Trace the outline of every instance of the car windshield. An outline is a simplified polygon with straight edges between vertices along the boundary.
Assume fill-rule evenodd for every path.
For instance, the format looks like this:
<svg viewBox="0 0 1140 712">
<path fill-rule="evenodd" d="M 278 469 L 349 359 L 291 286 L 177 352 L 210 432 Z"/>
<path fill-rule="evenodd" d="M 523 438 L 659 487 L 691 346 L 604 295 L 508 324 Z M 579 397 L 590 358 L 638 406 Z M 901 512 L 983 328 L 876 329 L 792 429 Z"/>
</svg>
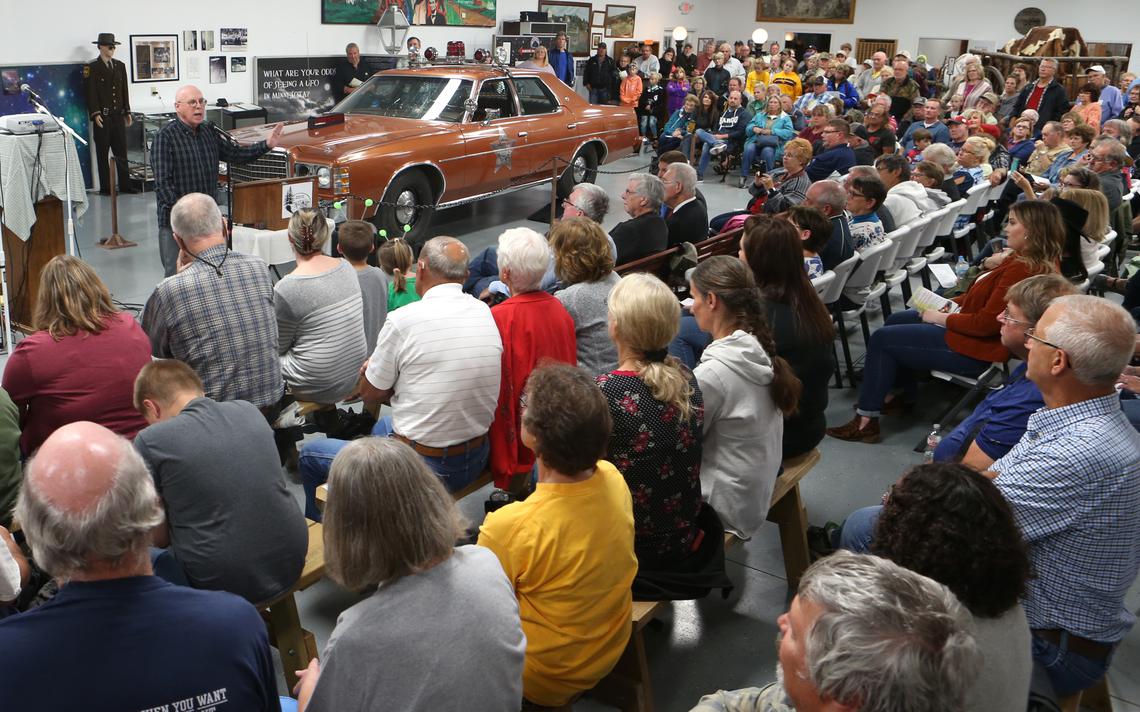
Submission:
<svg viewBox="0 0 1140 712">
<path fill-rule="evenodd" d="M 464 102 L 470 97 L 471 81 L 454 78 L 380 74 L 372 77 L 331 110 L 337 112 L 425 120 L 453 122 L 461 122 L 465 111 Z"/>
</svg>

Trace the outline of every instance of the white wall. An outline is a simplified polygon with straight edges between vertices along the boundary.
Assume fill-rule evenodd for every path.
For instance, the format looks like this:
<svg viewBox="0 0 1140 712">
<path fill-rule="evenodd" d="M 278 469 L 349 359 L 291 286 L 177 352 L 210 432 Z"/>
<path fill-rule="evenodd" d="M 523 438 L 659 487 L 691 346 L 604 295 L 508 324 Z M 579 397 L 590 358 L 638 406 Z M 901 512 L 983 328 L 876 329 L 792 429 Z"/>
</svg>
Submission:
<svg viewBox="0 0 1140 712">
<path fill-rule="evenodd" d="M 114 32 L 125 43 L 131 33 L 178 33 L 187 29 L 218 29 L 222 26 L 249 28 L 248 72 L 228 75 L 227 84 L 208 84 L 208 56 L 223 52 L 181 52 L 183 81 L 131 85 L 132 108 L 139 110 L 159 109 L 164 104 L 150 96 L 150 87 L 157 87 L 166 106 L 170 106 L 175 88 L 185 81 L 185 60 L 193 54 L 203 64 L 200 85 L 209 100 L 222 96 L 232 101 L 247 101 L 253 98 L 253 56 L 338 54 L 347 42 L 357 42 L 365 53 L 380 53 L 379 37 L 374 27 L 320 24 L 319 0 L 287 0 L 272 3 L 261 0 L 204 0 L 185 4 L 166 1 L 97 3 L 64 0 L 55 3 L 27 4 L 21 11 L 35 19 L 19 22 L 6 17 L 0 24 L 0 65 L 76 61 L 95 57 L 95 48 L 90 43 L 100 31 Z M 833 47 L 858 38 L 898 38 L 900 48 L 915 50 L 919 36 L 991 41 L 999 45 L 1016 35 L 1012 17 L 1026 3 L 1007 0 L 956 0 L 952 3 L 924 1 L 858 0 L 854 25 L 806 24 L 764 24 L 771 38 L 782 42 L 786 31 L 832 32 Z M 637 6 L 636 37 L 660 39 L 665 28 L 679 24 L 699 28 L 699 35 L 744 40 L 755 27 L 755 0 L 688 0 L 695 7 L 689 15 L 679 13 L 680 0 L 624 0 Z M 1086 41 L 1134 42 L 1140 22 L 1140 3 L 1133 0 L 1036 0 L 1033 4 L 1045 11 L 1049 23 L 1079 27 Z M 449 39 L 466 41 L 469 54 L 478 46 L 489 46 L 491 31 L 471 28 L 416 28 L 410 32 L 442 50 Z M 536 9 L 538 0 L 499 0 L 498 20 L 517 19 L 519 11 Z M 1140 71 L 1139 46 L 1131 68 Z M 128 62 L 126 45 L 119 49 L 120 58 Z M 605 2 L 595 0 L 594 8 L 604 10 Z"/>
</svg>

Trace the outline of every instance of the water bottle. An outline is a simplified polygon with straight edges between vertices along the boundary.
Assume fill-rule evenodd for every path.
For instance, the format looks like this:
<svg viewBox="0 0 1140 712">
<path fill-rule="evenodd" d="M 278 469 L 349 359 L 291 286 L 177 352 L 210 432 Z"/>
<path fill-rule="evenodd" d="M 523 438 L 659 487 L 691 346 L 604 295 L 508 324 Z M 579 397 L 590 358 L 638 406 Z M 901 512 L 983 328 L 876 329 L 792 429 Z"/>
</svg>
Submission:
<svg viewBox="0 0 1140 712">
<path fill-rule="evenodd" d="M 954 271 L 959 281 L 965 277 L 969 269 L 969 265 L 964 256 L 959 256 L 957 263 L 955 264 Z"/>
<path fill-rule="evenodd" d="M 941 428 L 940 424 L 935 423 L 932 431 L 927 435 L 926 447 L 924 451 L 923 458 L 923 463 L 931 463 L 934 459 L 934 453 L 942 439 Z"/>
</svg>

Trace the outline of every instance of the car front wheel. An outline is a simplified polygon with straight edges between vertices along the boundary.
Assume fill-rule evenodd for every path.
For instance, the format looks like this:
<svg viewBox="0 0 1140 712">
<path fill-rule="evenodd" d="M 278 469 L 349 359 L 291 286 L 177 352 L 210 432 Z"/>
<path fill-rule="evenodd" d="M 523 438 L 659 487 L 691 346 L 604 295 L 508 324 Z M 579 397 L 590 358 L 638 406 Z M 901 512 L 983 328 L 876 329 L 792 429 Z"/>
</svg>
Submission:
<svg viewBox="0 0 1140 712">
<path fill-rule="evenodd" d="M 597 176 L 598 158 L 595 149 L 590 146 L 583 146 L 575 155 L 571 163 L 559 179 L 559 192 L 562 197 L 568 196 L 575 186 L 581 183 L 595 183 Z"/>
<path fill-rule="evenodd" d="M 403 237 L 411 245 L 416 255 L 426 238 L 434 212 L 436 200 L 426 176 L 417 171 L 406 171 L 398 176 L 388 188 L 376 213 L 371 222 L 379 229 L 386 230 L 388 238 Z"/>
</svg>

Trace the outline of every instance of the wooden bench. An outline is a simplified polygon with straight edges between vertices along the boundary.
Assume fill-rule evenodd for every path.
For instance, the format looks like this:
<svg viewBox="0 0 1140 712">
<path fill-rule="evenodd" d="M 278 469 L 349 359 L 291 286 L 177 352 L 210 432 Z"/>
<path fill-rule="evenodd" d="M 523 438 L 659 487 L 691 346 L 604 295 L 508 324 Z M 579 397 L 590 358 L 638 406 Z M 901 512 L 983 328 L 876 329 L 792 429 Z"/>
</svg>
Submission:
<svg viewBox="0 0 1140 712">
<path fill-rule="evenodd" d="M 802 455 L 784 460 L 783 471 L 776 481 L 767 518 L 778 525 L 789 589 L 795 590 L 803 573 L 810 564 L 810 553 L 807 542 L 807 515 L 799 491 L 799 482 L 822 458 L 818 448 Z M 648 667 L 643 631 L 650 622 L 660 616 L 672 602 L 668 601 L 633 601 L 631 637 L 624 654 L 612 673 L 596 688 L 595 693 L 601 699 L 613 703 L 625 712 L 652 712 L 654 708 L 651 679 Z M 741 540 L 727 532 L 724 539 L 726 551 Z"/>
<path fill-rule="evenodd" d="M 639 272 L 652 274 L 666 282 L 670 272 L 670 262 L 673 256 L 679 253 L 679 247 L 673 247 L 615 267 L 615 272 L 622 276 Z M 731 231 L 713 236 L 694 244 L 699 262 L 717 255 L 734 255 L 738 253 L 743 233 L 743 228 L 738 228 Z"/>
<path fill-rule="evenodd" d="M 313 634 L 302 628 L 295 599 L 295 594 L 308 588 L 324 577 L 325 569 L 325 560 L 323 544 L 323 529 L 320 523 L 308 520 L 308 548 L 301 576 L 290 590 L 270 601 L 257 607 L 266 623 L 270 643 L 278 649 L 282 663 L 285 679 L 289 689 L 293 689 L 297 682 L 295 671 L 305 669 L 311 660 L 318 657 L 317 646 Z"/>
<path fill-rule="evenodd" d="M 670 266 L 670 261 L 674 255 L 678 253 L 679 248 L 673 247 L 615 267 L 615 272 L 622 276 L 637 273 L 649 273 L 665 281 L 669 278 Z"/>
<path fill-rule="evenodd" d="M 478 478 L 459 490 L 451 493 L 454 500 L 458 501 L 472 494 L 493 481 L 494 477 L 490 471 L 486 469 Z M 318 509 L 323 512 L 328 496 L 328 488 L 327 484 L 322 484 L 317 487 L 315 493 L 315 498 Z"/>
</svg>

